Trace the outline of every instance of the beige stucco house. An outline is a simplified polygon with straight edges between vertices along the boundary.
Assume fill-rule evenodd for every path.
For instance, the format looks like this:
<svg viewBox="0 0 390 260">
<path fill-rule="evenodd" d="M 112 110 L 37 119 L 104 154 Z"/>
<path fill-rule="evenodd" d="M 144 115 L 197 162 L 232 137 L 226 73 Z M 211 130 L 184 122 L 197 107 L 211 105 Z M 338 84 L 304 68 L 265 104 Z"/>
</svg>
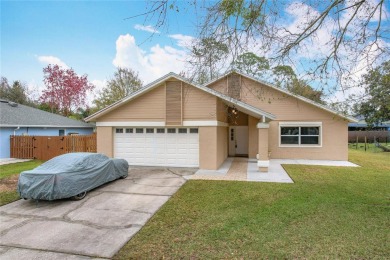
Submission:
<svg viewBox="0 0 390 260">
<path fill-rule="evenodd" d="M 348 122 L 355 122 L 354 118 L 345 116 L 303 97 L 288 92 L 239 72 L 232 71 L 215 80 L 201 86 L 196 85 L 176 74 L 170 73 L 147 85 L 135 93 L 88 117 L 85 121 L 96 122 L 97 130 L 97 151 L 111 157 L 124 158 L 132 165 L 198 167 L 202 169 L 218 169 L 228 156 L 243 156 L 257 159 L 259 170 L 267 171 L 270 159 L 295 159 L 348 160 Z"/>
</svg>

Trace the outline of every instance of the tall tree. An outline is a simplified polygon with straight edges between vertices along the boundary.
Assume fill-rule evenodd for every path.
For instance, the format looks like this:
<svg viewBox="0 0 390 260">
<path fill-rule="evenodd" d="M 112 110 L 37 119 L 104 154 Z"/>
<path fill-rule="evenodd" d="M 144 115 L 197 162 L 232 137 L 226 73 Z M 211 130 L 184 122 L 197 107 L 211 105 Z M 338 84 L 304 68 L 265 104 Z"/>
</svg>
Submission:
<svg viewBox="0 0 390 260">
<path fill-rule="evenodd" d="M 30 106 L 35 106 L 34 102 L 29 98 L 26 85 L 20 81 L 14 81 L 11 87 L 9 84 L 7 78 L 3 77 L 1 77 L 0 90 L 0 98 L 3 99 L 17 103 Z"/>
<path fill-rule="evenodd" d="M 249 75 L 251 75 L 255 77 L 259 77 L 259 78 L 264 76 L 270 68 L 270 65 L 268 59 L 264 57 L 260 57 L 255 54 L 252 52 L 247 52 L 238 56 L 236 61 L 232 62 L 232 67 L 237 69 Z"/>
<path fill-rule="evenodd" d="M 93 101 L 96 106 L 95 110 L 99 110 L 115 102 L 124 98 L 142 87 L 142 82 L 139 78 L 138 73 L 133 70 L 129 68 L 117 68 L 117 70 L 114 74 L 113 78 L 108 81 L 106 87 L 102 89 L 97 98 Z"/>
<path fill-rule="evenodd" d="M 323 99 L 324 94 L 322 90 L 316 90 L 303 80 L 298 79 L 294 79 L 291 84 L 287 85 L 287 90 L 295 94 L 305 97 L 318 103 L 321 104 L 325 105 L 326 103 Z"/>
<path fill-rule="evenodd" d="M 282 64 L 287 60 L 294 61 L 299 65 L 296 57 L 302 55 L 306 58 L 303 66 L 309 74 L 322 79 L 331 79 L 345 86 L 345 79 L 354 74 L 357 64 L 372 67 L 380 60 L 390 55 L 389 35 L 390 31 L 388 14 L 385 0 L 347 0 L 315 1 L 305 0 L 301 1 L 251 0 L 186 1 L 172 0 L 148 1 L 148 11 L 143 14 L 148 22 L 154 23 L 156 29 L 169 25 L 167 19 L 172 19 L 176 13 L 189 12 L 200 15 L 194 22 L 199 32 L 198 39 L 212 38 L 227 45 L 234 60 L 242 53 L 255 48 L 267 54 L 272 60 Z M 312 66 L 307 66 L 309 62 Z"/>
<path fill-rule="evenodd" d="M 95 86 L 88 82 L 87 75 L 78 76 L 73 69 L 64 69 L 56 65 L 49 65 L 43 69 L 44 75 L 44 81 L 46 88 L 43 92 L 39 102 L 48 104 L 54 113 L 54 109 L 58 109 L 59 113 L 65 116 L 68 116 L 77 109 L 86 105 L 86 98 L 87 92 L 92 90 Z"/>
<path fill-rule="evenodd" d="M 356 113 L 364 116 L 365 120 L 370 128 L 374 125 L 385 121 L 390 120 L 390 61 L 387 61 L 382 64 L 371 70 L 366 74 L 363 75 L 361 84 L 365 89 L 365 96 L 356 103 L 355 108 Z"/>
<path fill-rule="evenodd" d="M 189 61 L 192 66 L 192 71 L 194 76 L 193 79 L 196 83 L 202 84 L 217 77 L 221 67 L 225 65 L 223 62 L 226 57 L 228 53 L 228 49 L 227 45 L 214 39 L 213 37 L 208 37 L 200 40 L 197 45 L 192 47 L 191 54 L 191 60 Z"/>
</svg>

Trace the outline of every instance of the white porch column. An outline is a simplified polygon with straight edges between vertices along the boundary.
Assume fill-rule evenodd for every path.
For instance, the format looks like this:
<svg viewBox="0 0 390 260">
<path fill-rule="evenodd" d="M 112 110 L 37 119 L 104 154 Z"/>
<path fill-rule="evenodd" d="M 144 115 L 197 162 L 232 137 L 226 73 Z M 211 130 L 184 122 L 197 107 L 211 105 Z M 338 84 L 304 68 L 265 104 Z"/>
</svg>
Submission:
<svg viewBox="0 0 390 260">
<path fill-rule="evenodd" d="M 269 123 L 262 122 L 257 124 L 258 134 L 258 148 L 257 161 L 258 159 L 257 165 L 259 169 L 260 172 L 268 172 L 269 162 L 268 138 L 269 127 Z"/>
</svg>

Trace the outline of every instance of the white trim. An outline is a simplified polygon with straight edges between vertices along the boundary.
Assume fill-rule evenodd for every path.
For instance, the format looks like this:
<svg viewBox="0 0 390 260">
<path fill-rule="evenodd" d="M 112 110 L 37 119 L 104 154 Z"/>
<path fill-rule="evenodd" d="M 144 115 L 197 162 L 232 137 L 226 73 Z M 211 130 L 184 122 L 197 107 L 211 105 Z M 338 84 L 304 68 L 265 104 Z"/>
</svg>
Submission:
<svg viewBox="0 0 390 260">
<path fill-rule="evenodd" d="M 165 122 L 161 121 L 129 121 L 125 122 L 96 122 L 96 126 L 110 126 L 114 127 L 121 126 L 125 127 L 128 126 L 135 126 L 135 127 L 139 126 L 143 126 L 147 127 L 150 126 L 157 127 L 161 127 L 159 126 L 166 127 Z"/>
<path fill-rule="evenodd" d="M 140 126 L 145 127 L 182 127 L 179 125 L 175 126 L 171 125 L 166 125 L 165 122 L 161 121 L 128 121 L 126 122 L 98 122 L 97 121 L 96 126 L 101 127 L 101 126 L 122 127 L 132 126 L 136 127 Z M 195 126 L 193 127 L 206 126 L 220 126 L 229 127 L 228 123 L 212 120 L 214 121 L 183 121 L 183 127 L 190 127 Z"/>
<path fill-rule="evenodd" d="M 267 167 L 268 169 L 270 162 L 269 160 L 258 160 L 257 162 L 257 166 L 260 167 Z"/>
<path fill-rule="evenodd" d="M 278 131 L 278 137 L 279 147 L 284 148 L 321 148 L 323 145 L 323 139 L 322 122 L 309 122 L 305 121 L 307 122 L 279 122 Z M 303 144 L 297 144 L 299 145 L 293 144 L 290 145 L 286 144 L 281 144 L 281 127 L 285 127 L 286 126 L 305 127 L 310 126 L 315 127 L 319 127 L 319 144 L 317 145 Z M 298 138 L 302 137 L 298 134 Z"/>
<path fill-rule="evenodd" d="M 269 124 L 267 123 L 259 123 L 256 125 L 258 129 L 268 129 L 269 128 Z"/>
<path fill-rule="evenodd" d="M 183 121 L 183 126 L 221 126 L 228 127 L 229 125 L 228 123 L 217 121 Z"/>
<path fill-rule="evenodd" d="M 57 125 L 24 125 L 6 124 L 2 124 L 1 123 L 0 128 L 7 127 L 21 127 L 38 128 L 73 128 L 92 128 L 96 127 L 94 125 L 88 126 L 75 126 Z"/>
</svg>

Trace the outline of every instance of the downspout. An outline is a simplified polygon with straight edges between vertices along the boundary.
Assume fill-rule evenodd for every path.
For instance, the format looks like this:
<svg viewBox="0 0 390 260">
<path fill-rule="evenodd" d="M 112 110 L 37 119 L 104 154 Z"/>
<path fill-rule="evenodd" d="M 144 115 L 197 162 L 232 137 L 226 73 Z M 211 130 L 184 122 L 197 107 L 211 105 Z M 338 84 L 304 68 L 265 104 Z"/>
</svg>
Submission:
<svg viewBox="0 0 390 260">
<path fill-rule="evenodd" d="M 20 129 L 19 125 L 14 131 L 14 135 L 13 133 L 14 137 L 16 135 L 16 131 Z"/>
</svg>

